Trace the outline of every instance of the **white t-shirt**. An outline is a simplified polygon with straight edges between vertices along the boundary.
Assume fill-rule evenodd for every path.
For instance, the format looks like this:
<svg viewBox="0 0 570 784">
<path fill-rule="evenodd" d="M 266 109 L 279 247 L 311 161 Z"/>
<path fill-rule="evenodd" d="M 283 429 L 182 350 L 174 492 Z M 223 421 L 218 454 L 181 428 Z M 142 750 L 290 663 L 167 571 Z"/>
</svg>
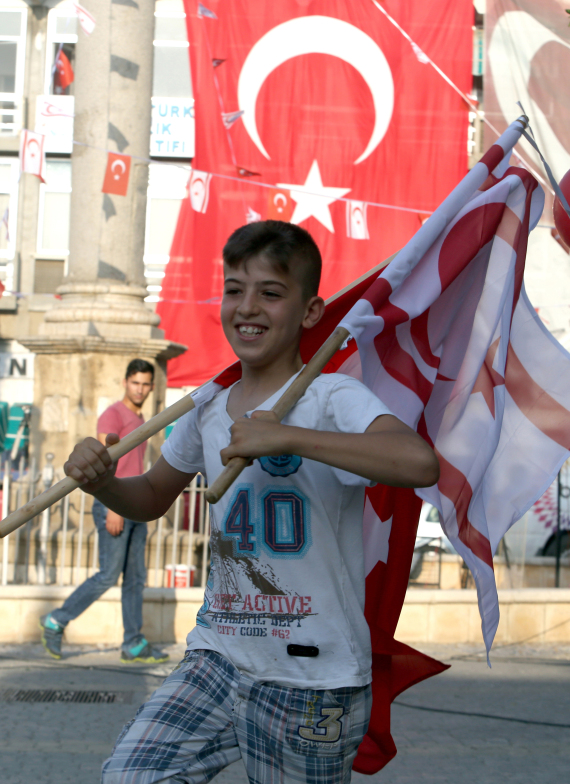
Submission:
<svg viewBox="0 0 570 784">
<path fill-rule="evenodd" d="M 352 473 L 294 455 L 257 458 L 211 511 L 211 568 L 203 605 L 187 641 L 189 649 L 213 649 L 228 659 L 241 671 L 258 682 L 271 681 L 288 687 L 325 689 L 365 685 L 371 681 L 371 651 L 369 629 L 364 616 L 364 568 L 362 526 L 365 487 L 373 483 Z M 392 412 L 359 381 L 339 373 L 319 376 L 283 422 L 289 425 L 325 431 L 363 433 L 378 416 Z M 229 389 L 222 390 L 211 400 L 181 417 L 161 450 L 168 463 L 182 472 L 202 472 L 210 483 L 223 471 L 219 452 L 230 443 L 232 420 L 226 410 Z M 288 655 L 289 644 L 318 647 L 319 654 L 313 658 Z M 269 410 L 294 378 L 257 409 Z"/>
</svg>

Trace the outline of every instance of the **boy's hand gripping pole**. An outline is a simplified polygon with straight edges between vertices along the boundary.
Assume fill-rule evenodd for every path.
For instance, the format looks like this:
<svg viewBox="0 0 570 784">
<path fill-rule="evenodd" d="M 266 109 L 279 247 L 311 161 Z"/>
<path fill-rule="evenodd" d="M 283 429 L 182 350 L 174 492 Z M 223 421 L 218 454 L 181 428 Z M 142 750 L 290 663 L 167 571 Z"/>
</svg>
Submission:
<svg viewBox="0 0 570 784">
<path fill-rule="evenodd" d="M 130 451 L 195 407 L 192 397 L 188 394 L 184 397 L 149 420 L 123 438 L 120 442 L 109 447 L 108 451 L 111 459 L 115 462 Z M 80 486 L 78 482 L 70 477 L 66 477 L 38 496 L 17 510 L 13 512 L 0 522 L 0 538 L 3 538 L 57 502 Z"/>
<path fill-rule="evenodd" d="M 345 328 L 337 327 L 304 368 L 297 377 L 271 409 L 276 415 L 280 421 L 284 418 L 304 394 L 310 385 L 318 376 L 326 365 L 350 335 Z M 217 503 L 241 473 L 250 463 L 250 458 L 235 457 L 230 460 L 223 471 L 205 493 L 206 500 L 211 504 Z"/>
</svg>

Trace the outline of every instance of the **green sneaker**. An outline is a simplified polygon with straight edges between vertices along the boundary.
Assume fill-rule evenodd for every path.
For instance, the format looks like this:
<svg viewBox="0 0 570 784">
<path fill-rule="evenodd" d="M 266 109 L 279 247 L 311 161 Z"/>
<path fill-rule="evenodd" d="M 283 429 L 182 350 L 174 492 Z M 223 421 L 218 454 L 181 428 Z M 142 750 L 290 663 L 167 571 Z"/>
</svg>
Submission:
<svg viewBox="0 0 570 784">
<path fill-rule="evenodd" d="M 64 627 L 52 618 L 50 612 L 39 619 L 39 625 L 42 632 L 41 641 L 47 653 L 55 659 L 61 659 L 61 645 Z"/>
<path fill-rule="evenodd" d="M 140 663 L 154 664 L 163 663 L 169 660 L 170 655 L 154 647 L 144 638 L 137 644 L 129 649 L 122 648 L 121 653 L 121 662 L 125 663 L 142 662 Z"/>
</svg>

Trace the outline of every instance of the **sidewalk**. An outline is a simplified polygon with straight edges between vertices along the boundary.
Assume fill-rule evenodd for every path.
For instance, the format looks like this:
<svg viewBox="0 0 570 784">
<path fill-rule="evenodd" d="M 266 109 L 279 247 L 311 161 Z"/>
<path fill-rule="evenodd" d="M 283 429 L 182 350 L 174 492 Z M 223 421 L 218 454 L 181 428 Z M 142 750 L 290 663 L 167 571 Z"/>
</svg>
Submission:
<svg viewBox="0 0 570 784">
<path fill-rule="evenodd" d="M 371 777 L 354 774 L 353 784 L 449 784 L 504 784 L 527 784 L 533 780 L 545 784 L 558 784 L 567 779 L 570 768 L 570 646 L 500 647 L 493 655 L 493 669 L 488 669 L 479 648 L 463 646 L 421 646 L 426 652 L 452 664 L 451 670 L 402 694 L 393 709 L 393 733 L 399 753 L 385 770 Z M 119 730 L 172 667 L 166 666 L 121 665 L 118 649 L 77 646 L 67 648 L 65 660 L 58 662 L 46 658 L 40 645 L 19 646 L 0 646 L 0 700 L 6 689 L 33 689 L 88 690 L 118 693 L 121 701 L 94 704 L 2 702 L 0 713 L 0 756 L 2 760 L 1 784 L 97 784 L 102 760 L 109 754 Z M 242 762 L 230 766 L 213 780 L 218 784 L 248 784 Z M 174 665 L 183 653 L 183 645 L 167 646 Z M 488 718 L 496 715 L 517 721 Z"/>
</svg>

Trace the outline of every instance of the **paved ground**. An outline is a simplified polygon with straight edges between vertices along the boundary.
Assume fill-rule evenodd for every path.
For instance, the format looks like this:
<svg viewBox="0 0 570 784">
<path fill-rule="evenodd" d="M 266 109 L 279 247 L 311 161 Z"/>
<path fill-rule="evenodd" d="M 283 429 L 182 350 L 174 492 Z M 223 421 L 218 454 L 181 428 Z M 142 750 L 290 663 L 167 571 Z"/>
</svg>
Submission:
<svg viewBox="0 0 570 784">
<path fill-rule="evenodd" d="M 570 646 L 502 648 L 494 653 L 492 671 L 487 668 L 484 658 L 474 649 L 457 646 L 422 648 L 428 653 L 452 664 L 451 670 L 404 693 L 393 708 L 393 734 L 400 753 L 383 772 L 370 777 L 354 774 L 353 784 L 437 784 L 502 784 L 506 780 L 511 784 L 558 784 L 569 779 L 570 761 Z M 80 647 L 69 649 L 62 663 L 46 659 L 40 646 L 24 646 L 0 646 L 0 691 L 17 688 L 116 690 L 127 694 L 128 702 L 109 704 L 16 703 L 4 701 L 0 707 L 0 784 L 98 784 L 101 761 L 107 756 L 121 727 L 170 669 L 164 665 L 151 668 L 120 665 L 117 650 Z M 229 767 L 214 780 L 218 784 L 248 784 L 241 761 Z M 182 646 L 168 647 L 174 661 L 181 656 Z"/>
</svg>

